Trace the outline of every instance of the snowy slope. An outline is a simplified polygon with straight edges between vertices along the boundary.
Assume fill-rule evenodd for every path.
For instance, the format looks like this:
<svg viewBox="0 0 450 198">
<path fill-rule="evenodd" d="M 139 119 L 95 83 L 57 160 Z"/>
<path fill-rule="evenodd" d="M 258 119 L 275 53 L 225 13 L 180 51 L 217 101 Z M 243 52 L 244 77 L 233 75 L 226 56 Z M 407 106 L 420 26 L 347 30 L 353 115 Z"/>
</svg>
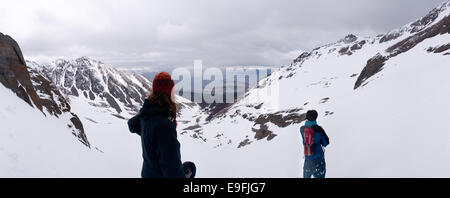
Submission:
<svg viewBox="0 0 450 198">
<path fill-rule="evenodd" d="M 9 58 L 9 64 L 1 64 L 1 82 L 9 86 L 8 88 L 0 84 L 0 92 L 2 100 L 0 111 L 2 129 L 0 133 L 0 177 L 140 177 L 140 171 L 142 163 L 140 138 L 128 131 L 127 120 L 132 116 L 136 115 L 151 87 L 151 82 L 141 75 L 120 72 L 98 61 L 84 57 L 72 61 L 58 60 L 49 65 L 41 65 L 28 61 L 10 62 L 17 56 L 8 57 L 4 56 L 12 53 L 1 54 L 0 59 Z M 179 121 L 188 120 L 200 110 L 200 106 L 180 97 L 176 97 L 180 108 Z M 24 82 L 28 82 L 24 95 L 21 91 L 21 86 Z M 76 116 L 76 122 L 82 131 L 74 128 L 73 116 Z M 16 52 L 21 52 L 17 44 Z M 12 85 L 17 81 L 17 89 Z M 79 142 L 72 136 L 78 136 Z M 4 47 L 2 39 L 0 47 Z M 13 74 L 9 72 L 21 70 Z"/>
<path fill-rule="evenodd" d="M 450 83 L 446 77 L 450 70 L 449 64 L 450 26 L 450 2 L 446 2 L 426 16 L 397 30 L 372 38 L 362 38 L 351 35 L 337 42 L 317 48 L 301 55 L 289 66 L 281 68 L 259 84 L 261 88 L 256 88 L 248 92 L 246 97 L 234 104 L 221 115 L 209 121 L 203 119 L 199 122 L 206 137 L 217 150 L 191 153 L 189 148 L 184 149 L 184 156 L 197 160 L 205 167 L 225 166 L 218 171 L 206 168 L 206 173 L 198 175 L 210 177 L 300 177 L 303 163 L 301 141 L 299 130 L 307 110 L 316 108 L 320 113 L 318 121 L 327 131 L 331 141 L 326 153 L 328 168 L 328 176 L 335 177 L 448 177 L 450 173 L 447 169 L 449 165 L 450 137 L 445 126 L 449 119 L 446 113 L 450 108 L 448 104 L 450 97 L 444 90 L 448 90 Z M 278 91 L 278 97 L 258 97 L 258 93 L 263 93 L 266 89 Z M 184 139 L 184 147 L 198 147 Z M 209 160 L 202 157 L 217 155 L 219 160 Z"/>
<path fill-rule="evenodd" d="M 245 97 L 210 119 L 200 106 L 180 97 L 176 97 L 180 107 L 178 133 L 182 151 L 182 161 L 195 161 L 198 168 L 197 177 L 302 177 L 303 151 L 299 129 L 304 120 L 304 113 L 311 108 L 320 112 L 318 122 L 325 128 L 332 142 L 326 151 L 327 177 L 450 177 L 449 164 L 450 138 L 445 125 L 449 120 L 450 80 L 448 82 L 450 46 L 450 2 L 446 2 L 426 16 L 396 30 L 375 37 L 367 38 L 350 35 L 341 40 L 301 54 L 292 64 L 274 72 L 247 93 Z M 0 96 L 4 102 L 0 103 L 0 177 L 139 177 L 142 163 L 140 138 L 128 132 L 127 119 L 136 113 L 150 87 L 149 82 L 134 75 L 122 73 L 98 61 L 84 57 L 73 61 L 59 60 L 43 66 L 27 61 L 29 74 L 17 81 L 6 78 L 11 75 L 1 68 L 0 82 L 10 87 L 0 85 Z M 89 141 L 89 147 L 71 134 L 68 122 L 75 113 L 80 120 L 85 135 Z M 15 48 L 9 54 L 18 54 L 17 64 L 23 65 L 20 50 Z M 273 95 L 266 95 L 268 89 Z"/>
<path fill-rule="evenodd" d="M 129 135 L 126 121 L 114 116 L 100 108 L 88 108 L 92 106 L 85 100 L 70 101 L 70 97 L 64 96 L 64 90 L 59 88 L 43 75 L 37 71 L 28 67 L 23 57 L 19 45 L 10 37 L 0 33 L 0 95 L 1 99 L 0 110 L 0 177 L 139 177 L 142 160 L 140 156 L 140 138 Z M 99 124 L 95 126 L 86 121 L 92 114 L 92 119 L 97 119 Z M 105 132 L 100 139 L 97 132 Z M 93 115 L 96 112 L 102 112 Z"/>
<path fill-rule="evenodd" d="M 3 86 L 0 86 L 0 96 L 4 102 L 0 103 L 0 116 L 2 128 L 0 134 L 0 177 L 139 177 L 141 160 L 139 155 L 129 155 L 129 150 L 116 150 L 113 152 L 105 148 L 104 154 L 95 149 L 91 149 L 87 147 L 80 142 L 76 141 L 70 133 L 67 133 L 68 129 L 64 119 L 51 116 L 46 117 L 39 111 L 29 106 L 25 101 L 18 99 L 11 90 L 7 89 Z M 121 136 L 123 144 L 130 144 L 124 148 L 135 148 L 134 153 L 140 152 L 137 138 L 130 137 L 125 134 Z M 108 127 L 112 125 L 105 125 L 101 128 L 96 128 L 107 131 Z M 100 145 L 93 134 L 92 135 L 94 144 Z"/>
<path fill-rule="evenodd" d="M 33 62 L 27 61 L 30 73 L 34 74 L 35 70 L 47 77 L 53 79 L 51 83 L 63 92 L 71 107 L 71 111 L 77 114 L 82 123 L 92 149 L 77 148 L 74 142 L 56 145 L 43 141 L 35 146 L 47 148 L 47 144 L 56 148 L 66 144 L 75 145 L 67 149 L 70 154 L 67 158 L 79 158 L 79 160 L 90 164 L 70 173 L 60 168 L 61 164 L 55 163 L 49 165 L 49 169 L 54 168 L 55 172 L 39 169 L 34 175 L 29 172 L 12 172 L 19 177 L 140 177 L 140 171 L 142 163 L 140 138 L 128 131 L 127 120 L 132 116 L 136 115 L 143 102 L 141 98 L 145 97 L 150 90 L 151 84 L 146 78 L 138 74 L 131 74 L 118 71 L 98 61 L 84 57 L 72 61 L 58 60 L 49 65 L 40 65 Z M 199 106 L 181 97 L 175 97 L 179 105 L 179 115 L 180 125 L 194 115 L 198 115 L 200 110 Z M 59 139 L 46 131 L 60 131 L 62 129 L 39 127 L 34 130 L 41 131 L 42 135 L 48 139 Z M 124 111 L 118 112 L 102 95 L 111 95 L 116 104 Z M 56 154 L 52 154 L 42 150 L 40 155 L 51 158 L 57 156 L 65 155 L 66 149 Z M 124 96 L 131 98 L 124 102 L 113 92 L 116 88 L 124 93 Z M 83 71 L 81 76 L 67 76 L 68 70 L 76 71 Z M 92 91 L 94 87 L 102 87 L 106 87 L 101 91 Z M 135 95 L 124 90 L 131 89 L 138 90 Z M 83 83 L 76 87 L 76 82 L 83 78 Z M 39 120 L 41 116 L 36 118 L 30 115 L 30 120 Z M 28 130 L 18 128 L 22 133 L 26 134 Z M 63 123 L 58 119 L 54 119 L 54 123 Z M 73 94 L 74 89 L 81 94 Z M 90 92 L 95 96 L 89 98 Z M 87 97 L 82 93 L 88 92 Z M 25 163 L 23 169 L 27 169 Z M 97 171 L 103 167 L 103 171 Z M 109 84 L 104 82 L 115 82 Z M 127 103 L 131 99 L 132 103 Z M 74 166 L 69 165 L 69 169 Z M 65 82 L 73 82 L 71 84 Z"/>
</svg>

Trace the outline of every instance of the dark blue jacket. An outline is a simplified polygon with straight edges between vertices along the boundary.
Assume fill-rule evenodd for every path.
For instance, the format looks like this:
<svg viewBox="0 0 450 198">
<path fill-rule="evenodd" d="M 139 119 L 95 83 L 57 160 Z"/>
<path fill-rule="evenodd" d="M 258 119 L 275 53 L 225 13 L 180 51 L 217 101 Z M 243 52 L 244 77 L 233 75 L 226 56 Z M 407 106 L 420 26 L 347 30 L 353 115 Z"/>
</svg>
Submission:
<svg viewBox="0 0 450 198">
<path fill-rule="evenodd" d="M 301 136 L 302 134 L 303 144 L 305 144 L 304 135 L 304 127 L 310 127 L 313 129 L 314 133 L 314 142 L 316 145 L 316 147 L 312 156 L 305 156 L 305 159 L 308 160 L 318 159 L 320 157 L 324 156 L 324 152 L 323 147 L 326 147 L 329 143 L 329 139 L 323 128 L 318 125 L 316 121 L 306 121 L 304 126 L 300 128 Z"/>
<path fill-rule="evenodd" d="M 185 178 L 185 176 L 181 160 L 180 148 L 180 144 L 177 138 L 176 126 L 172 121 L 168 119 L 169 112 L 167 110 L 155 105 L 150 104 L 149 100 L 145 100 L 144 104 L 138 115 L 132 118 L 128 122 L 129 130 L 133 133 L 135 133 L 141 136 L 141 140 L 143 153 L 143 165 L 141 174 L 142 178 Z"/>
</svg>

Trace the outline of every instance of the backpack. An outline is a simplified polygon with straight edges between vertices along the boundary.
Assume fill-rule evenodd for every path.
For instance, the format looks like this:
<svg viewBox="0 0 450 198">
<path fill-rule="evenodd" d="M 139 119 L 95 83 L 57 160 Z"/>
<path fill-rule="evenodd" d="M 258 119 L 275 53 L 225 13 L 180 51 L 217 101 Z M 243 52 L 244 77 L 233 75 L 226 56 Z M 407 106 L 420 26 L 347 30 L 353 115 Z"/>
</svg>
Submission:
<svg viewBox="0 0 450 198">
<path fill-rule="evenodd" d="M 305 127 L 303 128 L 304 138 L 304 152 L 305 156 L 309 157 L 313 155 L 314 155 L 314 150 L 315 152 L 316 145 L 314 142 L 314 132 L 313 128 L 309 127 Z"/>
</svg>

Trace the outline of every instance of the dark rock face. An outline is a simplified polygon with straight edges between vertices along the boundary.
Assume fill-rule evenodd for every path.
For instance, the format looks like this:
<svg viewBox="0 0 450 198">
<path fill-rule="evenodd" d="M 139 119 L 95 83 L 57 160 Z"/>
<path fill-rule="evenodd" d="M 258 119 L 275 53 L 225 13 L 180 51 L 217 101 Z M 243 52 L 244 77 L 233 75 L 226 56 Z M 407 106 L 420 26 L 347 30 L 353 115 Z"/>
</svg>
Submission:
<svg viewBox="0 0 450 198">
<path fill-rule="evenodd" d="M 339 50 L 339 54 L 342 55 L 352 55 L 352 53 L 353 52 L 349 51 L 349 47 L 347 46 L 348 47 L 344 47 Z"/>
<path fill-rule="evenodd" d="M 25 101 L 32 106 L 35 104 L 38 109 L 42 110 L 42 107 L 39 103 L 39 98 L 33 88 L 25 63 L 23 56 L 17 42 L 10 37 L 6 35 L 0 34 L 0 81 L 5 87 L 11 89 L 19 97 Z"/>
<path fill-rule="evenodd" d="M 51 82 L 46 78 L 34 70 L 28 69 L 18 44 L 10 37 L 0 33 L 0 81 L 5 87 L 11 89 L 20 98 L 32 106 L 40 110 L 44 115 L 49 114 L 52 116 L 59 117 L 63 114 L 70 113 L 72 117 L 69 125 L 74 128 L 72 131 L 84 145 L 90 147 L 90 144 L 84 132 L 83 126 L 77 115 L 70 112 L 71 108 L 67 101 L 57 88 L 51 85 Z"/>
<path fill-rule="evenodd" d="M 249 139 L 245 139 L 245 140 L 241 142 L 238 146 L 238 148 L 244 147 L 245 146 L 251 144 L 251 141 Z"/>
<path fill-rule="evenodd" d="M 34 85 L 35 90 L 39 93 L 39 95 L 45 96 L 49 96 L 45 98 L 44 97 L 40 99 L 40 103 L 47 108 L 47 111 L 52 115 L 58 117 L 58 115 L 60 115 L 64 112 L 70 112 L 70 106 L 62 95 L 57 89 L 56 87 L 51 86 L 51 83 L 45 78 L 39 74 L 34 70 L 30 69 L 31 80 L 35 86 Z M 54 100 L 56 97 L 56 101 Z"/>
<path fill-rule="evenodd" d="M 296 124 L 300 123 L 304 121 L 306 117 L 305 116 L 307 115 L 300 114 L 296 112 L 303 110 L 301 109 L 291 109 L 293 110 L 283 111 L 278 112 L 271 114 L 264 114 L 255 119 L 255 125 L 259 124 L 263 124 L 272 123 L 278 126 L 279 127 L 284 128 L 292 124 Z"/>
<path fill-rule="evenodd" d="M 90 148 L 91 147 L 89 142 L 85 134 L 82 122 L 80 120 L 76 114 L 71 113 L 73 117 L 69 120 L 72 122 L 74 129 L 72 129 L 72 134 L 77 137 L 80 141 L 81 142 L 85 145 Z"/>
<path fill-rule="evenodd" d="M 76 88 L 72 86 L 71 91 L 71 95 L 73 95 L 77 97 L 79 96 L 79 94 Z"/>
<path fill-rule="evenodd" d="M 278 135 L 271 131 L 266 124 L 271 123 L 281 128 L 284 128 L 293 124 L 298 124 L 306 120 L 306 114 L 297 113 L 303 110 L 300 108 L 296 109 L 292 109 L 268 114 L 262 114 L 257 117 L 251 115 L 245 114 L 241 115 L 239 109 L 232 117 L 240 115 L 244 118 L 254 123 L 252 130 L 255 134 L 254 138 L 257 140 L 261 140 L 267 138 L 268 142 L 273 139 Z M 251 142 L 247 139 L 239 144 L 238 148 L 251 144 Z"/>
<path fill-rule="evenodd" d="M 202 128 L 201 127 L 201 126 L 197 124 L 197 125 L 190 126 L 186 128 L 182 129 L 185 130 L 194 130 Z"/>
<path fill-rule="evenodd" d="M 364 40 L 362 41 L 361 41 L 358 43 L 353 45 L 350 49 L 353 51 L 355 51 L 361 49 L 366 43 L 366 41 Z"/>
<path fill-rule="evenodd" d="M 364 67 L 355 84 L 354 89 L 356 89 L 364 83 L 365 81 L 366 80 L 371 77 L 377 73 L 383 69 L 381 68 L 385 65 L 385 61 L 389 59 L 388 58 L 381 55 L 382 54 L 377 54 L 376 56 L 368 60 L 367 63 L 366 67 Z"/>
<path fill-rule="evenodd" d="M 262 126 L 261 124 L 259 129 L 252 128 L 252 131 L 255 132 L 255 139 L 259 140 L 263 139 L 267 137 L 268 142 L 269 141 L 273 139 L 273 138 L 277 136 L 277 135 L 273 133 L 273 132 L 269 130 L 267 125 L 263 124 Z"/>
<path fill-rule="evenodd" d="M 92 91 L 89 91 L 89 96 L 90 100 L 95 100 L 95 96 Z"/>
<path fill-rule="evenodd" d="M 109 105 L 115 109 L 117 109 L 115 110 L 119 113 L 123 112 L 122 111 L 120 107 L 113 97 L 108 93 L 105 93 L 103 96 L 105 97 Z"/>
<path fill-rule="evenodd" d="M 331 99 L 328 97 L 321 99 L 319 103 L 323 103 L 322 104 L 327 102 Z"/>
<path fill-rule="evenodd" d="M 300 63 L 298 62 L 302 63 L 309 57 L 311 56 L 311 53 L 307 52 L 305 52 L 300 55 L 300 56 L 295 59 L 294 59 L 293 63 L 295 64 L 296 63 Z"/>
<path fill-rule="evenodd" d="M 442 45 L 438 47 L 433 48 L 431 47 L 428 49 L 426 50 L 431 53 L 432 52 L 437 53 L 441 53 L 446 51 L 450 49 L 450 43 L 448 44 Z"/>
<path fill-rule="evenodd" d="M 368 42 L 365 40 L 363 40 L 350 46 L 343 47 L 338 51 L 340 55 L 346 55 L 350 56 L 351 55 L 355 52 L 360 49 L 362 49 L 362 47 Z"/>
</svg>

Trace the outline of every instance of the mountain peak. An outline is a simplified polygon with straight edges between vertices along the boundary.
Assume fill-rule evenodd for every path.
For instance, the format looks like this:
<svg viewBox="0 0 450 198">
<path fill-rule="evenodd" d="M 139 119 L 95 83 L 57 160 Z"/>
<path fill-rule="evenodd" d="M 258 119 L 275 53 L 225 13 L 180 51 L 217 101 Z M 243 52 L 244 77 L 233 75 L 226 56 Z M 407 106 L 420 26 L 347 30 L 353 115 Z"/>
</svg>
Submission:
<svg viewBox="0 0 450 198">
<path fill-rule="evenodd" d="M 129 75 L 121 72 L 101 62 L 91 58 L 85 56 L 69 61 L 62 59 L 58 59 L 47 65 L 30 64 L 30 67 L 35 68 L 46 77 L 64 93 L 71 96 L 83 98 L 92 103 L 98 106 L 108 106 L 113 108 L 115 113 L 120 114 L 124 112 L 134 113 L 143 102 L 147 94 L 150 90 L 150 81 L 146 78 L 138 74 Z"/>
<path fill-rule="evenodd" d="M 82 56 L 82 57 L 75 59 L 74 62 L 79 63 L 80 63 L 84 66 L 93 66 L 104 65 L 104 63 L 100 61 L 86 56 Z"/>
<path fill-rule="evenodd" d="M 393 30 L 383 35 L 381 39 L 380 38 L 380 43 L 391 41 L 403 36 L 407 37 L 409 35 L 422 31 L 444 19 L 450 14 L 450 1 L 448 1 L 443 3 L 437 7 L 433 9 L 426 15 L 420 18 L 409 24 Z"/>
<path fill-rule="evenodd" d="M 95 60 L 87 56 L 83 56 L 75 59 L 77 61 L 84 61 Z"/>
<path fill-rule="evenodd" d="M 343 42 L 349 44 L 347 43 L 352 43 L 356 41 L 358 38 L 358 37 L 353 34 L 351 34 L 347 35 L 344 39 L 342 39 Z"/>
<path fill-rule="evenodd" d="M 91 58 L 87 56 L 84 56 L 80 57 L 74 60 L 77 62 L 91 62 L 102 63 L 102 62 L 95 59 Z"/>
</svg>

